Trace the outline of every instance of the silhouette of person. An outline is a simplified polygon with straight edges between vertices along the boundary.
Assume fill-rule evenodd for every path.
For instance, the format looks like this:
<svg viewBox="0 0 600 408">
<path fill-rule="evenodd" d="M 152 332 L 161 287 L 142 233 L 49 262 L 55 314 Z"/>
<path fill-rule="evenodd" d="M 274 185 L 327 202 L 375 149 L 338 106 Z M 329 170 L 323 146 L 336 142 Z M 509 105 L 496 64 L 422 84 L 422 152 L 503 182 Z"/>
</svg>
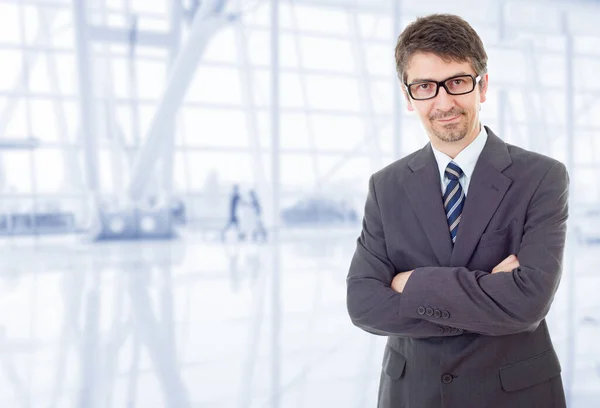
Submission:
<svg viewBox="0 0 600 408">
<path fill-rule="evenodd" d="M 264 227 L 261 219 L 261 215 L 262 209 L 256 193 L 254 190 L 250 190 L 249 194 L 250 196 L 250 204 L 254 211 L 255 215 L 255 225 L 252 231 L 252 237 L 253 241 L 257 241 L 258 236 L 262 236 L 263 243 L 267 238 L 267 233 Z"/>
<path fill-rule="evenodd" d="M 226 226 L 222 231 L 221 236 L 222 240 L 225 240 L 225 235 L 228 230 L 232 227 L 236 228 L 238 232 L 238 238 L 241 240 L 245 239 L 245 235 L 240 227 L 239 216 L 239 205 L 243 203 L 241 196 L 239 192 L 239 187 L 237 184 L 233 186 L 232 194 L 230 200 L 230 209 L 229 220 Z"/>
</svg>

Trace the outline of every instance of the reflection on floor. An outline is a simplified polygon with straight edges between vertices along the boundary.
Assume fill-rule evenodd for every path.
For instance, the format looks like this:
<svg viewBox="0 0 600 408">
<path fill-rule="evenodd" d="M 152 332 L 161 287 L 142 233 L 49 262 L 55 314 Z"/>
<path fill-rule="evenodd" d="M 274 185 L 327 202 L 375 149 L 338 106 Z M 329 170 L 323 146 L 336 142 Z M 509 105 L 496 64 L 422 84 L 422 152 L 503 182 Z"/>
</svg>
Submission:
<svg viewBox="0 0 600 408">
<path fill-rule="evenodd" d="M 6 239 L 0 242 L 0 407 L 70 407 L 85 408 L 142 407 L 231 407 L 264 408 L 374 407 L 385 339 L 362 332 L 350 323 L 345 310 L 345 277 L 358 232 L 325 230 L 284 233 L 279 246 L 213 242 L 194 232 L 187 232 L 182 239 L 168 242 L 84 243 L 79 237 Z M 598 248 L 584 247 L 571 251 L 565 275 L 548 320 L 563 367 L 563 380 L 570 390 L 571 408 L 590 408 L 600 399 L 600 352 L 596 344 L 600 334 L 600 278 L 593 268 L 599 261 Z"/>
</svg>

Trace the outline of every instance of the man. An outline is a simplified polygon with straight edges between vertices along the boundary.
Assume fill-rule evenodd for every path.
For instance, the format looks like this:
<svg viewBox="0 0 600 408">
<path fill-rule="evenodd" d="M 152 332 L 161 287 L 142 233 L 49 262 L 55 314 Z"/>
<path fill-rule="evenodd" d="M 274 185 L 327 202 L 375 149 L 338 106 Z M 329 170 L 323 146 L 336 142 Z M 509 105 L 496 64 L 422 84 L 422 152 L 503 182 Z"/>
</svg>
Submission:
<svg viewBox="0 0 600 408">
<path fill-rule="evenodd" d="M 258 241 L 259 235 L 264 243 L 267 239 L 267 232 L 263 224 L 261 217 L 262 212 L 262 208 L 257 194 L 254 189 L 251 189 L 249 193 L 250 197 L 250 204 L 254 212 L 255 219 L 254 220 L 254 225 L 252 231 L 252 241 Z"/>
<path fill-rule="evenodd" d="M 222 241 L 225 241 L 227 233 L 230 227 L 234 227 L 238 232 L 238 240 L 245 240 L 245 234 L 240 226 L 239 215 L 239 208 L 240 204 L 244 204 L 239 191 L 239 187 L 236 183 L 233 187 L 232 194 L 230 200 L 230 207 L 229 218 L 228 222 L 221 232 L 221 237 Z"/>
<path fill-rule="evenodd" d="M 388 336 L 380 381 L 378 407 L 383 408 L 533 408 L 562 408 L 566 406 L 559 363 L 551 341 L 545 319 L 560 281 L 568 211 L 568 176 L 564 165 L 554 159 L 504 143 L 492 130 L 480 124 L 479 112 L 488 88 L 487 56 L 480 38 L 468 23 L 454 15 L 431 15 L 416 20 L 400 34 L 396 49 L 397 68 L 409 110 L 417 114 L 431 141 L 425 147 L 376 172 L 370 179 L 361 233 L 347 279 L 347 307 L 353 324 L 370 333 Z"/>
</svg>

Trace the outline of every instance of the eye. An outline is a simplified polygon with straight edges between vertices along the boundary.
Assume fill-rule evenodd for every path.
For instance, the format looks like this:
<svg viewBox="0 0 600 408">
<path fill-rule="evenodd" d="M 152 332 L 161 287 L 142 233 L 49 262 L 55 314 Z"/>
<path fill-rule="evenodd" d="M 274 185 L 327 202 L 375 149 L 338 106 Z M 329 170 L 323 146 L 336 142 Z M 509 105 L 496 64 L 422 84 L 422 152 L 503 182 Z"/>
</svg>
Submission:
<svg viewBox="0 0 600 408">
<path fill-rule="evenodd" d="M 453 85 L 460 85 L 464 83 L 464 80 L 462 79 L 455 79 L 451 82 L 453 82 Z"/>
<path fill-rule="evenodd" d="M 418 85 L 419 89 L 425 90 L 429 88 L 430 86 L 431 85 L 427 83 L 423 83 Z"/>
</svg>

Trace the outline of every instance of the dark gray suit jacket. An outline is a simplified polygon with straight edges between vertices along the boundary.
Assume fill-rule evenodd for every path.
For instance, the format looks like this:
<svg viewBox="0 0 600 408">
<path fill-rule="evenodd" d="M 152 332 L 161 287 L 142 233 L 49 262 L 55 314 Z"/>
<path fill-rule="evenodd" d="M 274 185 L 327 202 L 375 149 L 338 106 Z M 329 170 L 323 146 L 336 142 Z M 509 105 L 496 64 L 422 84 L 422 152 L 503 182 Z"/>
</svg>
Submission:
<svg viewBox="0 0 600 408">
<path fill-rule="evenodd" d="M 471 178 L 455 245 L 452 245 L 443 205 L 438 167 L 430 144 L 418 151 L 395 162 L 371 176 L 362 229 L 347 279 L 347 308 L 353 323 L 369 333 L 388 336 L 380 382 L 378 407 L 383 408 L 535 408 L 562 408 L 566 405 L 560 372 L 561 368 L 552 344 L 545 319 L 560 281 L 568 212 L 568 175 L 564 165 L 556 160 L 505 143 L 486 127 L 488 138 Z M 491 274 L 492 268 L 510 254 L 516 254 L 521 266 L 511 272 Z M 389 285 L 397 273 L 414 269 L 402 294 L 393 291 Z"/>
</svg>

